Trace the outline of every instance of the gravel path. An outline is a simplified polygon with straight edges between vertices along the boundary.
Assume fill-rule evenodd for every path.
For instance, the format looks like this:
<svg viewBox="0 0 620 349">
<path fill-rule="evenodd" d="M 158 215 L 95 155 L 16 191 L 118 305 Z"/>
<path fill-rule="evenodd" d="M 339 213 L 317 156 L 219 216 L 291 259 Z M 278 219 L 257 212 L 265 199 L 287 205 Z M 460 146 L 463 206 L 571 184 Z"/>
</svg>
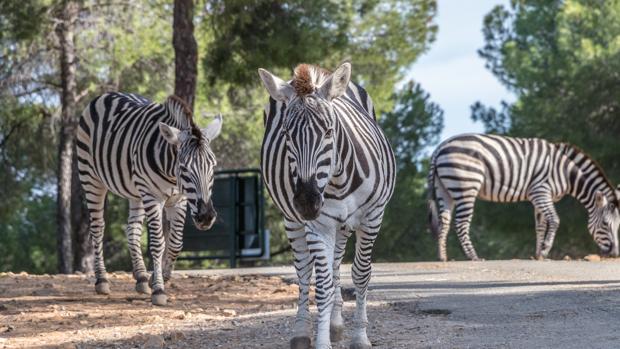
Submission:
<svg viewBox="0 0 620 349">
<path fill-rule="evenodd" d="M 369 297 L 369 336 L 375 348 L 612 348 L 620 346 L 617 322 L 620 318 L 620 261 L 537 261 L 512 260 L 506 261 L 430 263 L 375 264 Z M 56 347 L 61 344 L 66 348 L 138 348 L 147 347 L 190 348 L 286 348 L 295 311 L 296 288 L 292 267 L 274 267 L 228 270 L 190 271 L 175 274 L 171 289 L 173 303 L 165 308 L 152 308 L 147 299 L 132 292 L 133 282 L 128 274 L 117 274 L 112 296 L 100 297 L 93 294 L 90 276 L 56 276 L 0 275 L 0 347 Z M 345 322 L 350 323 L 354 304 L 352 297 L 345 297 Z M 348 266 L 343 266 L 345 294 L 352 293 Z M 334 349 L 347 348 L 348 331 L 343 342 L 334 343 Z"/>
</svg>

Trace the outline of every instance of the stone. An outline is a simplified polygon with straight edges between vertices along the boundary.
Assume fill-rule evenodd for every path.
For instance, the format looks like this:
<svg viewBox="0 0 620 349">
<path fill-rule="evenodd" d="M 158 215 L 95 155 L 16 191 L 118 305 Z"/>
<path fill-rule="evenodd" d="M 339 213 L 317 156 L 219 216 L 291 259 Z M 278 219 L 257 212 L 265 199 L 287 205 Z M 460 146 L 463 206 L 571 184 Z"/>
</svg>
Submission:
<svg viewBox="0 0 620 349">
<path fill-rule="evenodd" d="M 143 341 L 143 345 L 142 348 L 145 349 L 160 349 L 164 347 L 165 345 L 165 341 L 163 337 L 158 335 L 146 335 L 142 337 Z"/>
</svg>

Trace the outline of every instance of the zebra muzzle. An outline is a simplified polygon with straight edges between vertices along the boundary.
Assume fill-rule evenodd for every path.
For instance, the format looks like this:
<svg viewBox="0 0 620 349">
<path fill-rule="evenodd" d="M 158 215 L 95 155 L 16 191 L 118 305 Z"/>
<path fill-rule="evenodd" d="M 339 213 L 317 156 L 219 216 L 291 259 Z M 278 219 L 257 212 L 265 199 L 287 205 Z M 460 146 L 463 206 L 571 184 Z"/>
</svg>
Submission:
<svg viewBox="0 0 620 349">
<path fill-rule="evenodd" d="M 211 228 L 215 221 L 217 214 L 210 199 L 206 204 L 203 200 L 199 200 L 197 206 L 198 212 L 193 217 L 194 223 L 198 229 L 202 230 L 206 230 Z"/>
<path fill-rule="evenodd" d="M 293 200 L 293 204 L 296 211 L 300 214 L 303 219 L 308 221 L 316 219 L 319 215 L 323 202 L 323 198 L 314 179 L 307 182 L 299 182 L 295 189 Z"/>
</svg>

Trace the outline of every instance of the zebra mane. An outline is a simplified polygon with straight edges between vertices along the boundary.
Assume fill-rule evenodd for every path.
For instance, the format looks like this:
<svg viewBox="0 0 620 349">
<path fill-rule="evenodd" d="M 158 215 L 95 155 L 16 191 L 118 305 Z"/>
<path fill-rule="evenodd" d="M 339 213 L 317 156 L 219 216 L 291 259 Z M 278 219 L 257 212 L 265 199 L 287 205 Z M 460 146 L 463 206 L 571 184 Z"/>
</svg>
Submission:
<svg viewBox="0 0 620 349">
<path fill-rule="evenodd" d="M 577 146 L 572 144 L 563 142 L 558 144 L 563 154 L 564 154 L 570 159 L 574 161 L 577 156 L 580 155 L 585 159 L 584 164 L 586 163 L 592 164 L 598 172 L 602 176 L 604 180 L 606 185 L 611 189 L 613 194 L 615 194 L 615 187 L 608 178 L 606 174 L 598 162 L 591 157 L 583 150 Z M 619 203 L 616 195 L 613 195 L 613 200 L 617 208 Z"/>
<path fill-rule="evenodd" d="M 297 95 L 301 97 L 314 93 L 317 89 L 331 73 L 331 72 L 326 69 L 322 68 L 317 65 L 305 64 L 298 64 L 294 70 L 294 77 L 290 84 L 294 88 Z"/>
<path fill-rule="evenodd" d="M 174 118 L 178 124 L 182 129 L 189 129 L 191 133 L 199 142 L 203 142 L 203 137 L 202 133 L 200 129 L 195 123 L 193 119 L 193 114 L 188 104 L 181 98 L 175 95 L 170 95 L 167 100 L 166 103 L 170 112 L 170 116 Z"/>
</svg>

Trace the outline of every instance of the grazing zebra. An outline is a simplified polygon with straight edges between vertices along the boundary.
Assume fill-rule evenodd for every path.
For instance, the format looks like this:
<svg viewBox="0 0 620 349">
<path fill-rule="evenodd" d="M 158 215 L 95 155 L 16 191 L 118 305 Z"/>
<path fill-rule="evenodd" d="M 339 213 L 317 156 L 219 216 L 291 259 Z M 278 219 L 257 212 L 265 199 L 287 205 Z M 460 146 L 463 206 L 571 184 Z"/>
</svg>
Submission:
<svg viewBox="0 0 620 349">
<path fill-rule="evenodd" d="M 222 120 L 219 116 L 205 128 L 201 130 L 194 124 L 191 111 L 183 101 L 175 96 L 170 96 L 164 104 L 154 103 L 136 94 L 108 93 L 95 98 L 85 109 L 80 119 L 77 140 L 79 175 L 85 195 L 90 217 L 90 234 L 95 251 L 96 293 L 109 294 L 109 287 L 103 258 L 104 208 L 106 193 L 110 191 L 129 200 L 129 216 L 126 231 L 137 292 L 149 293 L 148 276 L 144 263 L 140 244 L 142 232 L 142 226 L 145 216 L 150 236 L 150 250 L 153 260 L 152 303 L 156 305 L 166 305 L 164 282 L 169 279 L 177 256 L 182 249 L 182 232 L 188 202 L 194 223 L 200 229 L 209 229 L 217 216 L 210 199 L 216 160 L 209 146 L 211 140 L 217 136 L 221 129 Z M 162 221 L 164 210 L 167 222 Z M 166 255 L 162 265 L 164 250 Z"/>
<path fill-rule="evenodd" d="M 507 202 L 530 201 L 535 208 L 536 232 L 536 258 L 546 258 L 552 246 L 560 221 L 553 204 L 568 194 L 574 197 L 584 205 L 588 213 L 588 230 L 604 254 L 618 255 L 618 228 L 620 221 L 618 206 L 620 194 L 612 185 L 596 162 L 575 146 L 564 143 L 558 144 L 535 138 L 516 138 L 493 135 L 466 134 L 454 137 L 442 143 L 432 155 L 428 179 L 429 197 L 429 213 L 431 229 L 438 239 L 439 260 L 447 261 L 446 241 L 451 219 L 451 212 L 455 209 L 455 225 L 460 243 L 469 260 L 479 260 L 469 236 L 469 230 L 476 198 L 496 202 Z"/>
<path fill-rule="evenodd" d="M 294 335 L 290 343 L 292 348 L 310 348 L 312 323 L 309 311 L 309 285 L 314 267 L 316 274 L 316 300 L 319 312 L 316 348 L 331 348 L 330 339 L 337 342 L 342 337 L 344 326 L 341 314 L 343 303 L 340 287 L 340 266 L 348 237 L 355 232 L 357 245 L 351 274 L 356 290 L 356 307 L 351 348 L 371 348 L 367 335 L 366 296 L 371 272 L 371 250 L 380 228 L 385 207 L 393 192 L 395 172 L 395 160 L 389 143 L 376 123 L 372 101 L 364 89 L 350 81 L 351 65 L 345 62 L 333 74 L 314 65 L 301 64 L 295 68 L 293 79 L 289 84 L 265 70 L 259 69 L 260 78 L 271 97 L 265 111 L 265 134 L 263 142 L 261 163 L 264 180 L 271 196 L 285 217 L 285 229 L 294 254 L 294 261 L 300 289 Z"/>
</svg>

